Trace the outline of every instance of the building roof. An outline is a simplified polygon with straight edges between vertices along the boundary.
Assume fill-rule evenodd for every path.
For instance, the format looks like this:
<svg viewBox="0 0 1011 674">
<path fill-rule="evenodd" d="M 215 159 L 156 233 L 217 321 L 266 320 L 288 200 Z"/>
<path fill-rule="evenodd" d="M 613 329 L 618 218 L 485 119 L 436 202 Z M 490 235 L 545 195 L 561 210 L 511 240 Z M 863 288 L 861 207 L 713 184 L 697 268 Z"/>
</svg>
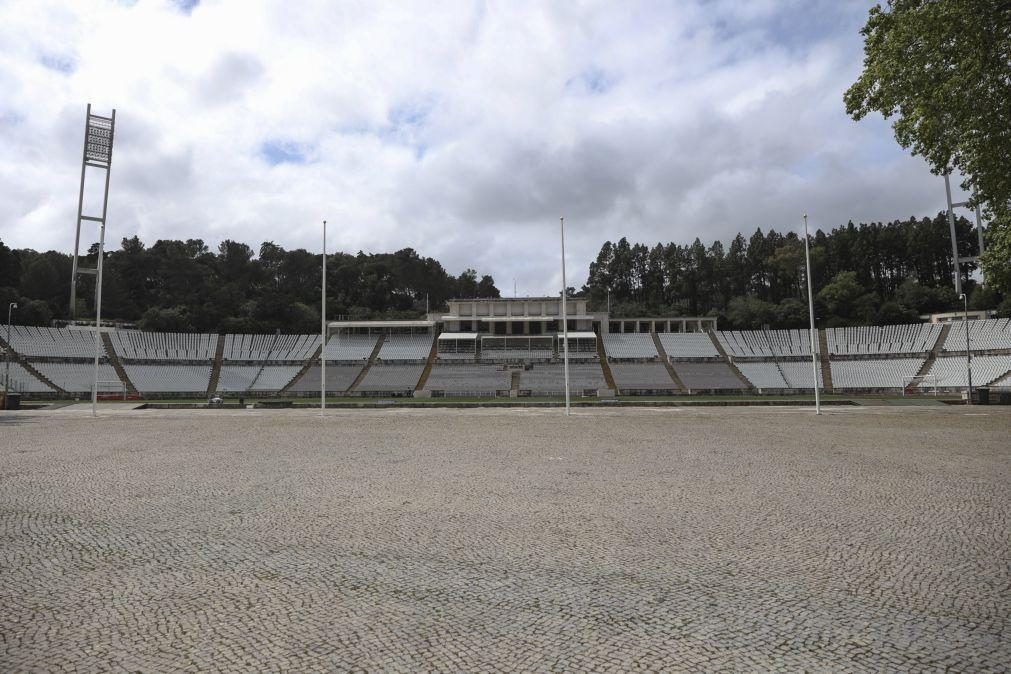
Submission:
<svg viewBox="0 0 1011 674">
<path fill-rule="evenodd" d="M 403 327 L 422 328 L 430 328 L 434 326 L 436 322 L 429 320 L 356 320 L 352 321 L 336 321 L 328 322 L 328 327 L 333 328 L 399 328 Z"/>
</svg>

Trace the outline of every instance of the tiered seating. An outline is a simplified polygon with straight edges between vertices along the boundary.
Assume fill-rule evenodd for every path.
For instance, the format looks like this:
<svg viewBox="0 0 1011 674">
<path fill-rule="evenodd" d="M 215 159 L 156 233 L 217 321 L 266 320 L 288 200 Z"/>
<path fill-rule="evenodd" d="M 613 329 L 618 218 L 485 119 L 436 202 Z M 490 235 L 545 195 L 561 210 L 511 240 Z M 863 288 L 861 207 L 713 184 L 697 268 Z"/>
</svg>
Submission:
<svg viewBox="0 0 1011 674">
<path fill-rule="evenodd" d="M 1011 319 L 999 319 L 973 320 L 968 322 L 971 350 L 986 350 L 1011 349 Z M 943 346 L 943 351 L 966 351 L 965 326 L 960 323 L 951 324 L 951 328 Z"/>
<path fill-rule="evenodd" d="M 457 364 L 437 363 L 433 366 L 425 386 L 426 390 L 444 391 L 448 394 L 465 395 L 471 394 L 480 395 L 493 394 L 497 391 L 510 389 L 511 383 L 511 374 L 497 366 L 484 364 Z"/>
<path fill-rule="evenodd" d="M 326 390 L 331 393 L 337 393 L 346 391 L 358 376 L 362 369 L 362 365 L 348 365 L 328 364 L 326 368 Z M 299 393 L 314 392 L 319 393 L 321 386 L 321 368 L 317 364 L 308 369 L 292 386 L 291 391 Z"/>
<path fill-rule="evenodd" d="M 711 339 L 707 333 L 663 333 L 658 336 L 668 356 L 673 359 L 682 358 L 715 357 L 719 357 L 719 352 L 713 344 Z"/>
<path fill-rule="evenodd" d="M 677 388 L 663 364 L 659 362 L 631 363 L 622 362 L 614 362 L 609 365 L 616 385 L 620 389 L 643 390 L 672 390 Z"/>
<path fill-rule="evenodd" d="M 9 362 L 10 376 L 8 387 L 11 391 L 21 393 L 51 393 L 54 391 L 46 384 L 38 379 L 21 365 L 15 362 Z M 5 369 L 3 365 L 0 365 L 0 388 L 2 388 L 5 375 Z"/>
<path fill-rule="evenodd" d="M 414 335 L 392 334 L 387 336 L 379 351 L 378 359 L 384 361 L 426 361 L 431 350 L 433 339 L 433 334 Z"/>
<path fill-rule="evenodd" d="M 927 375 L 936 375 L 938 388 L 946 388 L 967 387 L 968 383 L 967 365 L 965 357 L 956 356 L 937 358 Z M 972 370 L 973 386 L 982 386 L 1001 378 L 1011 369 L 1011 355 L 973 355 L 972 360 Z M 925 379 L 919 384 L 921 388 L 933 388 L 934 380 Z"/>
<path fill-rule="evenodd" d="M 268 392 L 277 391 L 284 387 L 298 373 L 299 367 L 288 365 L 224 365 L 221 369 L 218 384 L 218 392 L 233 391 L 245 391 Z"/>
<path fill-rule="evenodd" d="M 270 362 L 303 361 L 312 356 L 320 342 L 320 335 L 309 334 L 297 335 L 286 334 L 276 335 L 247 334 L 225 335 L 223 361 L 265 361 Z"/>
<path fill-rule="evenodd" d="M 732 371 L 726 363 L 718 362 L 680 362 L 675 365 L 675 370 L 685 386 L 691 389 L 742 389 L 747 387 Z"/>
<path fill-rule="evenodd" d="M 863 388 L 902 388 L 904 378 L 915 376 L 923 364 L 925 358 L 895 358 L 897 359 L 835 361 L 831 362 L 831 369 L 834 389 Z M 810 373 L 807 380 L 810 381 Z"/>
<path fill-rule="evenodd" d="M 42 374 L 56 385 L 70 393 L 91 392 L 93 377 L 93 363 L 40 363 L 32 364 Z M 99 363 L 98 381 L 120 381 L 113 367 L 106 363 Z"/>
<path fill-rule="evenodd" d="M 377 335 L 353 335 L 331 336 L 324 349 L 326 361 L 351 362 L 364 361 L 369 358 L 378 340 Z"/>
<path fill-rule="evenodd" d="M 789 388 L 802 389 L 812 389 L 812 364 L 809 359 L 805 361 L 788 361 L 779 363 L 779 367 Z M 820 363 L 816 369 L 817 375 L 817 380 L 819 388 L 824 386 L 823 376 Z"/>
<path fill-rule="evenodd" d="M 651 335 L 646 333 L 610 333 L 603 335 L 604 350 L 609 359 L 628 360 L 654 359 L 659 357 Z"/>
<path fill-rule="evenodd" d="M 554 355 L 553 350 L 547 349 L 482 349 L 480 360 L 487 362 L 500 361 L 531 361 L 552 359 Z M 583 355 L 570 350 L 569 358 L 581 357 Z"/>
<path fill-rule="evenodd" d="M 934 346 L 941 328 L 941 324 L 915 324 L 876 326 L 866 326 L 826 329 L 827 344 L 829 353 L 843 355 L 876 354 L 923 353 L 930 351 Z"/>
<path fill-rule="evenodd" d="M 716 332 L 717 338 L 723 346 L 728 355 L 735 357 L 774 357 L 811 355 L 809 329 L 789 330 L 720 331 Z"/>
<path fill-rule="evenodd" d="M 401 364 L 374 364 L 359 384 L 356 390 L 367 392 L 404 392 L 413 391 L 417 384 L 424 369 L 424 365 L 420 364 L 405 365 Z M 429 349 L 431 344 L 429 339 Z"/>
<path fill-rule="evenodd" d="M 779 369 L 774 362 L 740 362 L 735 364 L 741 372 L 752 384 L 755 388 L 766 389 L 790 388 Z"/>
<path fill-rule="evenodd" d="M 15 352 L 27 357 L 92 358 L 95 354 L 95 333 L 90 330 L 56 329 L 55 328 L 13 325 L 11 329 L 11 346 Z M 106 351 L 101 338 L 98 343 L 99 354 L 105 357 Z"/>
<path fill-rule="evenodd" d="M 214 357 L 217 340 L 217 335 L 200 333 L 169 333 L 143 332 L 131 330 L 109 331 L 110 339 L 117 354 L 125 360 L 209 360 Z"/>
<path fill-rule="evenodd" d="M 138 391 L 142 393 L 195 393 L 204 394 L 207 389 L 211 372 L 211 365 L 161 365 L 133 364 L 125 363 L 124 368 L 128 377 Z"/>
<path fill-rule="evenodd" d="M 532 395 L 564 395 L 564 365 L 559 363 L 533 364 L 530 369 L 522 371 L 520 378 L 520 390 L 530 390 Z M 601 367 L 598 363 L 569 363 L 570 392 L 578 392 L 588 389 L 597 390 L 607 388 Z"/>
</svg>

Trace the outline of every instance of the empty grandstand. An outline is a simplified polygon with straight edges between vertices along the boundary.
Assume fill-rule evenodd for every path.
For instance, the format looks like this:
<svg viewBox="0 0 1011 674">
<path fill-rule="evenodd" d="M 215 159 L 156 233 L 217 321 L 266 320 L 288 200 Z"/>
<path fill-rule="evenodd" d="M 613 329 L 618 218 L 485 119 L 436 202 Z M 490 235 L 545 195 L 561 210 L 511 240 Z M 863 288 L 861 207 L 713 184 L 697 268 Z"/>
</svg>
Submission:
<svg viewBox="0 0 1011 674">
<path fill-rule="evenodd" d="M 462 364 L 437 362 L 432 368 L 424 389 L 430 391 L 439 391 L 446 395 L 469 396 L 483 396 L 494 395 L 498 392 L 508 392 L 511 387 L 511 373 L 501 366 L 488 364 Z"/>
<path fill-rule="evenodd" d="M 680 362 L 675 364 L 674 368 L 684 385 L 690 390 L 707 390 L 744 389 L 750 386 L 737 377 L 726 363 L 714 362 Z"/>
<path fill-rule="evenodd" d="M 386 338 L 379 351 L 378 359 L 382 361 L 416 361 L 423 362 L 428 358 L 433 342 L 433 336 L 429 334 L 414 335 L 408 334 L 391 334 Z"/>
<path fill-rule="evenodd" d="M 43 375 L 59 387 L 71 394 L 80 394 L 90 392 L 92 388 L 94 367 L 93 363 L 81 362 L 68 363 L 64 362 L 37 362 L 32 365 Z M 120 382 L 119 377 L 113 367 L 106 363 L 99 363 L 98 381 L 102 382 Z"/>
<path fill-rule="evenodd" d="M 225 338 L 223 354 L 223 360 L 245 362 L 301 362 L 312 356 L 320 344 L 321 339 L 319 334 L 286 335 L 228 334 Z"/>
<path fill-rule="evenodd" d="M 658 336 L 666 353 L 671 359 L 688 358 L 719 358 L 720 354 L 710 338 L 709 333 L 663 333 Z"/>
<path fill-rule="evenodd" d="M 1011 350 L 1011 319 L 1006 318 L 1002 319 L 993 319 L 968 321 L 969 337 L 971 348 L 975 351 Z M 960 323 L 952 323 L 951 328 L 943 346 L 943 351 L 966 351 L 965 326 Z"/>
<path fill-rule="evenodd" d="M 877 360 L 854 360 L 832 361 L 831 366 L 832 379 L 835 390 L 856 389 L 898 389 L 903 387 L 904 380 L 917 374 L 924 362 L 925 358 L 893 358 Z"/>
<path fill-rule="evenodd" d="M 627 394 L 638 392 L 648 392 L 659 393 L 679 390 L 664 365 L 659 362 L 627 362 L 613 361 L 609 366 L 616 385 L 621 392 Z"/>
<path fill-rule="evenodd" d="M 53 393 L 53 389 L 45 383 L 39 379 L 18 363 L 14 362 L 9 364 L 6 368 L 0 365 L 0 389 L 5 377 L 5 372 L 9 367 L 10 377 L 7 387 L 12 391 L 20 393 Z"/>
<path fill-rule="evenodd" d="M 345 392 L 357 378 L 362 369 L 362 365 L 347 365 L 333 364 L 326 367 L 326 391 L 331 394 Z M 292 394 L 305 394 L 314 393 L 318 395 L 321 389 L 321 368 L 317 364 L 306 370 L 287 390 Z"/>
<path fill-rule="evenodd" d="M 744 331 L 720 331 L 715 333 L 718 339 L 729 356 L 736 358 L 764 358 L 798 356 L 811 356 L 810 331 L 804 330 L 766 330 Z"/>
<path fill-rule="evenodd" d="M 813 390 L 812 382 L 814 375 L 812 369 L 812 364 L 810 360 L 802 361 L 782 361 L 776 363 L 784 378 L 789 388 L 794 389 L 802 389 Z M 817 383 L 820 388 L 825 386 L 823 378 L 822 368 L 816 368 L 817 374 Z"/>
<path fill-rule="evenodd" d="M 937 387 L 941 389 L 959 389 L 968 387 L 968 376 L 967 363 L 965 357 L 944 357 L 936 359 L 928 373 L 935 376 Z M 1005 377 L 1011 370 L 1011 355 L 979 355 L 972 358 L 972 377 L 974 386 L 983 386 Z M 934 381 L 924 381 L 919 385 L 924 388 L 933 387 Z"/>
<path fill-rule="evenodd" d="M 519 389 L 535 396 L 564 395 L 564 365 L 557 363 L 537 363 L 524 370 L 520 373 Z M 596 395 L 597 391 L 607 388 L 601 367 L 598 363 L 569 363 L 570 390 L 579 394 L 590 391 L 592 395 Z"/>
<path fill-rule="evenodd" d="M 941 324 L 916 324 L 908 325 L 866 326 L 838 328 L 830 328 L 825 330 L 829 354 L 836 355 L 857 355 L 880 354 L 923 353 L 931 351 L 935 345 L 942 328 Z"/>
<path fill-rule="evenodd" d="M 295 376 L 299 372 L 299 367 L 291 365 L 224 365 L 221 369 L 217 388 L 217 392 L 276 392 L 285 387 Z"/>
<path fill-rule="evenodd" d="M 204 394 L 207 390 L 211 372 L 211 365 L 179 364 L 169 365 L 132 364 L 127 363 L 123 366 L 128 377 L 135 387 L 142 395 L 175 393 Z"/>
<path fill-rule="evenodd" d="M 108 333 L 115 352 L 121 359 L 129 360 L 207 361 L 214 358 L 218 336 L 214 334 L 145 332 L 129 330 L 115 330 Z"/>
<path fill-rule="evenodd" d="M 608 358 L 616 360 L 636 360 L 655 359 L 659 357 L 651 335 L 647 333 L 628 333 L 612 334 L 603 335 L 603 345 Z"/>
<path fill-rule="evenodd" d="M 356 391 L 368 393 L 383 393 L 407 395 L 414 391 L 424 369 L 424 365 L 418 364 L 400 364 L 385 363 L 372 365 L 356 388 Z"/>
<path fill-rule="evenodd" d="M 792 388 L 785 379 L 782 369 L 774 362 L 763 362 L 754 361 L 750 362 L 739 362 L 735 364 L 741 372 L 751 383 L 756 389 L 781 389 Z"/>
<path fill-rule="evenodd" d="M 93 358 L 95 354 L 95 335 L 93 330 L 53 328 L 14 325 L 11 332 L 11 346 L 15 352 L 27 357 L 64 358 Z M 104 343 L 100 339 L 98 343 L 99 355 L 106 356 Z"/>
<path fill-rule="evenodd" d="M 367 361 L 378 343 L 379 336 L 375 335 L 361 334 L 338 334 L 330 337 L 324 350 L 326 361 L 345 362 Z"/>
</svg>

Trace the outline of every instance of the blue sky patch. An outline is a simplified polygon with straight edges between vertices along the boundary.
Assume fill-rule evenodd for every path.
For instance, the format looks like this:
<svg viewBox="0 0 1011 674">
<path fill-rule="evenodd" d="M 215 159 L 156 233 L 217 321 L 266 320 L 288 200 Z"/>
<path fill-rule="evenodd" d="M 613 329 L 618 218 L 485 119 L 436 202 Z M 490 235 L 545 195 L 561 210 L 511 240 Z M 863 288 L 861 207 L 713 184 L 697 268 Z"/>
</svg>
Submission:
<svg viewBox="0 0 1011 674">
<path fill-rule="evenodd" d="M 290 141 L 286 141 L 277 139 L 273 139 L 264 142 L 261 146 L 260 151 L 260 155 L 270 164 L 275 166 L 284 163 L 303 164 L 307 162 L 306 155 L 304 149 L 297 144 Z"/>
</svg>

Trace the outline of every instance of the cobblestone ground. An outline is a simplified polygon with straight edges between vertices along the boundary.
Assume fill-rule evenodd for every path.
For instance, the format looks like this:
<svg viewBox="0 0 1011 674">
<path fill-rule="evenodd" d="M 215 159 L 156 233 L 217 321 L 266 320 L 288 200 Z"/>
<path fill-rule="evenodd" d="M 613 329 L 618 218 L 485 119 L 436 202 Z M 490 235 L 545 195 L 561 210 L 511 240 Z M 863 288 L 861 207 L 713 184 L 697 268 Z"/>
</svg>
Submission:
<svg viewBox="0 0 1011 674">
<path fill-rule="evenodd" d="M 591 671 L 665 670 L 1006 671 L 1011 655 L 1011 410 L 896 408 L 831 411 L 819 419 L 798 410 L 710 410 L 602 410 L 561 417 L 557 411 L 366 411 L 333 413 L 324 419 L 311 411 L 111 412 L 98 419 L 52 412 L 9 414 L 0 421 L 0 671 L 320 670 Z"/>
</svg>

